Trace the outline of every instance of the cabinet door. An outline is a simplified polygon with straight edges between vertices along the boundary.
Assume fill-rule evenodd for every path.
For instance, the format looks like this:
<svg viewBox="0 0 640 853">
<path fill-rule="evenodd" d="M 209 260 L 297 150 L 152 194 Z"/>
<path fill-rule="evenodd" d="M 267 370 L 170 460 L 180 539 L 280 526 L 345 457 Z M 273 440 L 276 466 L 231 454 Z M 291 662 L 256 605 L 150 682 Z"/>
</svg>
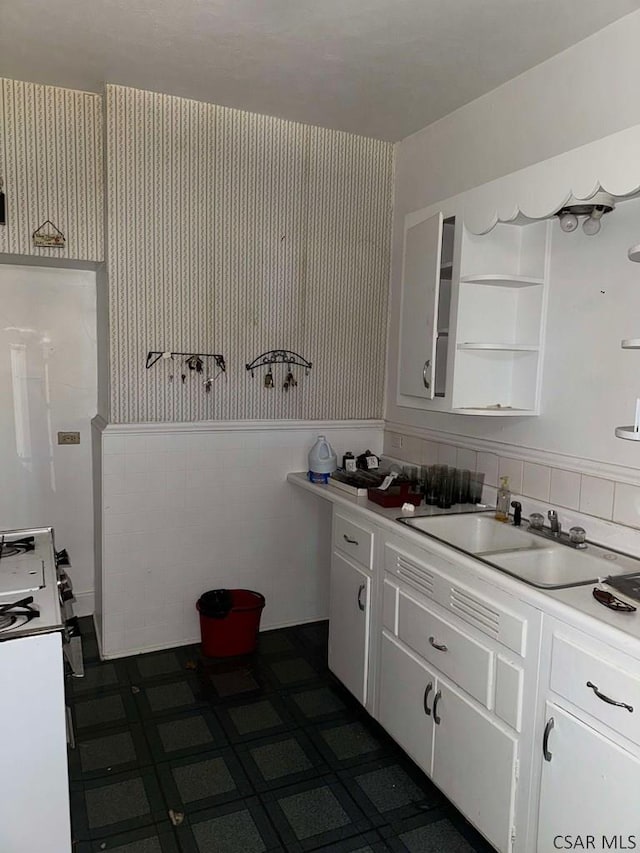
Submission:
<svg viewBox="0 0 640 853">
<path fill-rule="evenodd" d="M 436 321 L 440 282 L 443 221 L 442 213 L 438 214 L 406 229 L 404 246 L 400 343 L 399 388 L 402 394 L 430 399 L 434 398 L 436 343 L 437 334 Z"/>
<path fill-rule="evenodd" d="M 498 851 L 509 851 L 513 823 L 516 774 L 517 742 L 480 711 L 464 696 L 439 680 L 433 711 L 435 725 L 435 743 L 433 763 L 433 780 Z"/>
<path fill-rule="evenodd" d="M 433 748 L 433 715 L 431 710 L 437 687 L 436 675 L 431 670 L 403 649 L 383 631 L 381 647 L 379 703 L 378 721 L 396 741 L 415 761 L 425 773 L 431 776 Z"/>
<path fill-rule="evenodd" d="M 330 615 L 328 660 L 330 669 L 363 705 L 366 700 L 369 622 L 370 578 L 368 574 L 358 568 L 335 551 L 332 558 L 330 593 Z"/>
<path fill-rule="evenodd" d="M 592 836 L 594 850 L 619 849 L 635 849 L 640 846 L 640 836 L 638 820 L 638 792 L 640 788 L 640 760 L 573 716 L 551 703 L 547 703 L 545 721 L 548 725 L 546 743 L 548 751 L 546 761 L 542 756 L 542 771 L 537 850 L 570 849 L 564 836 L 581 836 L 586 850 L 586 836 Z M 633 836 L 634 846 L 629 841 L 628 836 Z"/>
</svg>

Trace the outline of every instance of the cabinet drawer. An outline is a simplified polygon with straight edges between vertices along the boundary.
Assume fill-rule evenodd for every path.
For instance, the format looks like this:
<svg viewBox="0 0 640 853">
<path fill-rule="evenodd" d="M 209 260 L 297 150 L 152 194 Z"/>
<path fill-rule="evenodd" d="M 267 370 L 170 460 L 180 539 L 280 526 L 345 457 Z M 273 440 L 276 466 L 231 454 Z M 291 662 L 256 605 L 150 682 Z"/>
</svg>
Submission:
<svg viewBox="0 0 640 853">
<path fill-rule="evenodd" d="M 550 685 L 555 692 L 633 742 L 640 744 L 640 666 L 636 661 L 634 673 L 623 670 L 605 657 L 606 651 L 600 657 L 600 648 L 581 648 L 563 637 L 555 635 L 553 639 Z M 624 703 L 627 707 L 610 704 L 607 700 Z"/>
<path fill-rule="evenodd" d="M 493 652 L 488 649 L 400 591 L 398 614 L 398 636 L 400 640 L 413 649 L 427 661 L 436 667 L 487 708 L 491 708 L 491 693 L 493 673 Z"/>
<path fill-rule="evenodd" d="M 335 513 L 333 520 L 333 545 L 369 570 L 372 562 L 372 552 L 373 534 L 359 525 Z"/>
</svg>

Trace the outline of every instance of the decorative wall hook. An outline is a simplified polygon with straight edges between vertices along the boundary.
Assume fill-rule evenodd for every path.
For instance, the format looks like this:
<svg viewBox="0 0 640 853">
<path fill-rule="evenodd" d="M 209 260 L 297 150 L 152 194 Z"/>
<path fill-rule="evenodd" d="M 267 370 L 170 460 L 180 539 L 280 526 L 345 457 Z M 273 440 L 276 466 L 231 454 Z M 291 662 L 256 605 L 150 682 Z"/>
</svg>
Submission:
<svg viewBox="0 0 640 853">
<path fill-rule="evenodd" d="M 292 351 L 280 349 L 274 349 L 261 354 L 250 363 L 245 365 L 247 371 L 251 372 L 252 378 L 255 374 L 255 370 L 264 367 L 268 367 L 273 379 L 272 366 L 275 364 L 299 365 L 305 368 L 305 375 L 307 375 L 312 367 L 312 363 L 308 361 L 302 356 Z M 296 386 L 295 379 L 293 383 L 289 382 L 289 385 Z M 290 370 L 288 378 L 293 378 Z M 271 385 L 266 386 L 266 376 L 265 378 L 265 387 L 271 387 Z"/>
<path fill-rule="evenodd" d="M 149 369 L 155 365 L 160 359 L 172 359 L 176 356 L 186 356 L 185 364 L 191 369 L 199 373 L 204 372 L 204 359 L 213 359 L 215 363 L 221 372 L 226 372 L 226 365 L 224 357 L 222 354 L 191 353 L 187 352 L 165 351 L 149 351 L 147 355 L 145 368 Z"/>
</svg>

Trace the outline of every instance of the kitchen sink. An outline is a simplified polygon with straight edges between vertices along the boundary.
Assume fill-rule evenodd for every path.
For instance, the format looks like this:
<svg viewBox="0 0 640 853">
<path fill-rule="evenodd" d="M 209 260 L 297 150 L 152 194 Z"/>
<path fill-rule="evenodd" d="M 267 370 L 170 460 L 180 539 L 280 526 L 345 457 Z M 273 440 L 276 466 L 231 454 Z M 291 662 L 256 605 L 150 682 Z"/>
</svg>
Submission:
<svg viewBox="0 0 640 853">
<path fill-rule="evenodd" d="M 474 557 L 532 586 L 545 589 L 559 589 L 595 583 L 608 577 L 625 575 L 638 570 L 638 560 L 630 556 L 605 550 L 592 543 L 587 550 L 575 550 L 563 544 L 553 542 L 517 527 L 496 521 L 492 513 L 485 514 L 402 517 L 399 521 L 408 526 Z"/>
<path fill-rule="evenodd" d="M 492 555 L 487 555 L 485 559 L 496 567 L 535 587 L 553 589 L 583 585 L 596 582 L 608 576 L 611 568 L 606 562 L 583 551 L 576 551 L 562 545 L 548 546 L 526 551 L 496 553 Z"/>
<path fill-rule="evenodd" d="M 408 517 L 399 519 L 405 524 L 456 548 L 474 555 L 491 554 L 504 551 L 519 551 L 523 549 L 543 549 L 549 546 L 547 542 L 521 529 L 495 520 L 493 514 L 481 515 L 447 515 L 431 517 Z"/>
</svg>

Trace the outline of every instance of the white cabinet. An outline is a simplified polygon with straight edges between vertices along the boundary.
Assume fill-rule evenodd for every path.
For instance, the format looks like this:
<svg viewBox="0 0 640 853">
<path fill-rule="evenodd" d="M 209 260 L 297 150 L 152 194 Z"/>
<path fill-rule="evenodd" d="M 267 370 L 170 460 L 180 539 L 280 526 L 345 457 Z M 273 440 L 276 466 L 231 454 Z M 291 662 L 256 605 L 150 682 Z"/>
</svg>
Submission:
<svg viewBox="0 0 640 853">
<path fill-rule="evenodd" d="M 476 236 L 462 225 L 462 202 L 445 202 L 442 209 L 406 217 L 403 265 L 399 348 L 398 405 L 468 414 L 495 415 L 530 415 L 539 413 L 545 321 L 547 301 L 549 223 L 545 221 L 519 225 L 498 223 L 488 234 Z"/>
<path fill-rule="evenodd" d="M 564 836 L 570 836 L 575 843 L 576 835 L 583 838 L 583 849 L 606 850 L 634 849 L 640 845 L 640 834 L 637 817 L 640 786 L 640 758 L 628 751 L 554 703 L 547 703 L 545 718 L 545 744 L 547 751 L 547 761 L 543 758 L 539 812 L 537 850 L 572 849 Z M 594 840 L 589 848 L 586 839 L 590 836 Z"/>
<path fill-rule="evenodd" d="M 367 694 L 369 639 L 370 599 L 371 578 L 369 574 L 335 550 L 332 557 L 330 588 L 329 654 L 328 658 L 329 668 L 361 703 L 365 705 Z"/>
<path fill-rule="evenodd" d="M 370 654 L 370 626 L 372 610 L 372 592 L 374 580 L 372 573 L 374 546 L 374 531 L 356 517 L 347 517 L 338 511 L 334 511 L 332 523 L 332 536 L 333 544 L 330 585 L 329 634 L 328 664 L 331 670 L 337 677 L 363 705 L 367 705 L 371 694 L 368 686 Z"/>
<path fill-rule="evenodd" d="M 510 849 L 514 814 L 516 775 L 517 738 L 492 719 L 434 669 L 402 647 L 396 639 L 383 631 L 380 662 L 380 700 L 378 718 L 380 723 L 438 786 L 499 851 Z"/>
<path fill-rule="evenodd" d="M 564 836 L 592 838 L 591 847 L 584 841 L 582 850 L 633 849 L 640 846 L 640 832 L 637 819 L 637 794 L 640 789 L 640 661 L 556 620 L 549 620 L 543 638 L 544 653 L 541 665 L 542 691 L 536 750 L 540 782 L 537 822 L 537 850 L 570 849 Z M 636 847 L 628 840 L 631 835 Z"/>
<path fill-rule="evenodd" d="M 443 397 L 445 393 L 447 351 L 448 347 L 450 290 L 453 256 L 454 221 L 450 219 L 445 222 L 442 213 L 438 213 L 406 228 L 404 239 L 402 304 L 401 311 L 399 386 L 400 394 L 431 400 L 435 397 Z"/>
</svg>

